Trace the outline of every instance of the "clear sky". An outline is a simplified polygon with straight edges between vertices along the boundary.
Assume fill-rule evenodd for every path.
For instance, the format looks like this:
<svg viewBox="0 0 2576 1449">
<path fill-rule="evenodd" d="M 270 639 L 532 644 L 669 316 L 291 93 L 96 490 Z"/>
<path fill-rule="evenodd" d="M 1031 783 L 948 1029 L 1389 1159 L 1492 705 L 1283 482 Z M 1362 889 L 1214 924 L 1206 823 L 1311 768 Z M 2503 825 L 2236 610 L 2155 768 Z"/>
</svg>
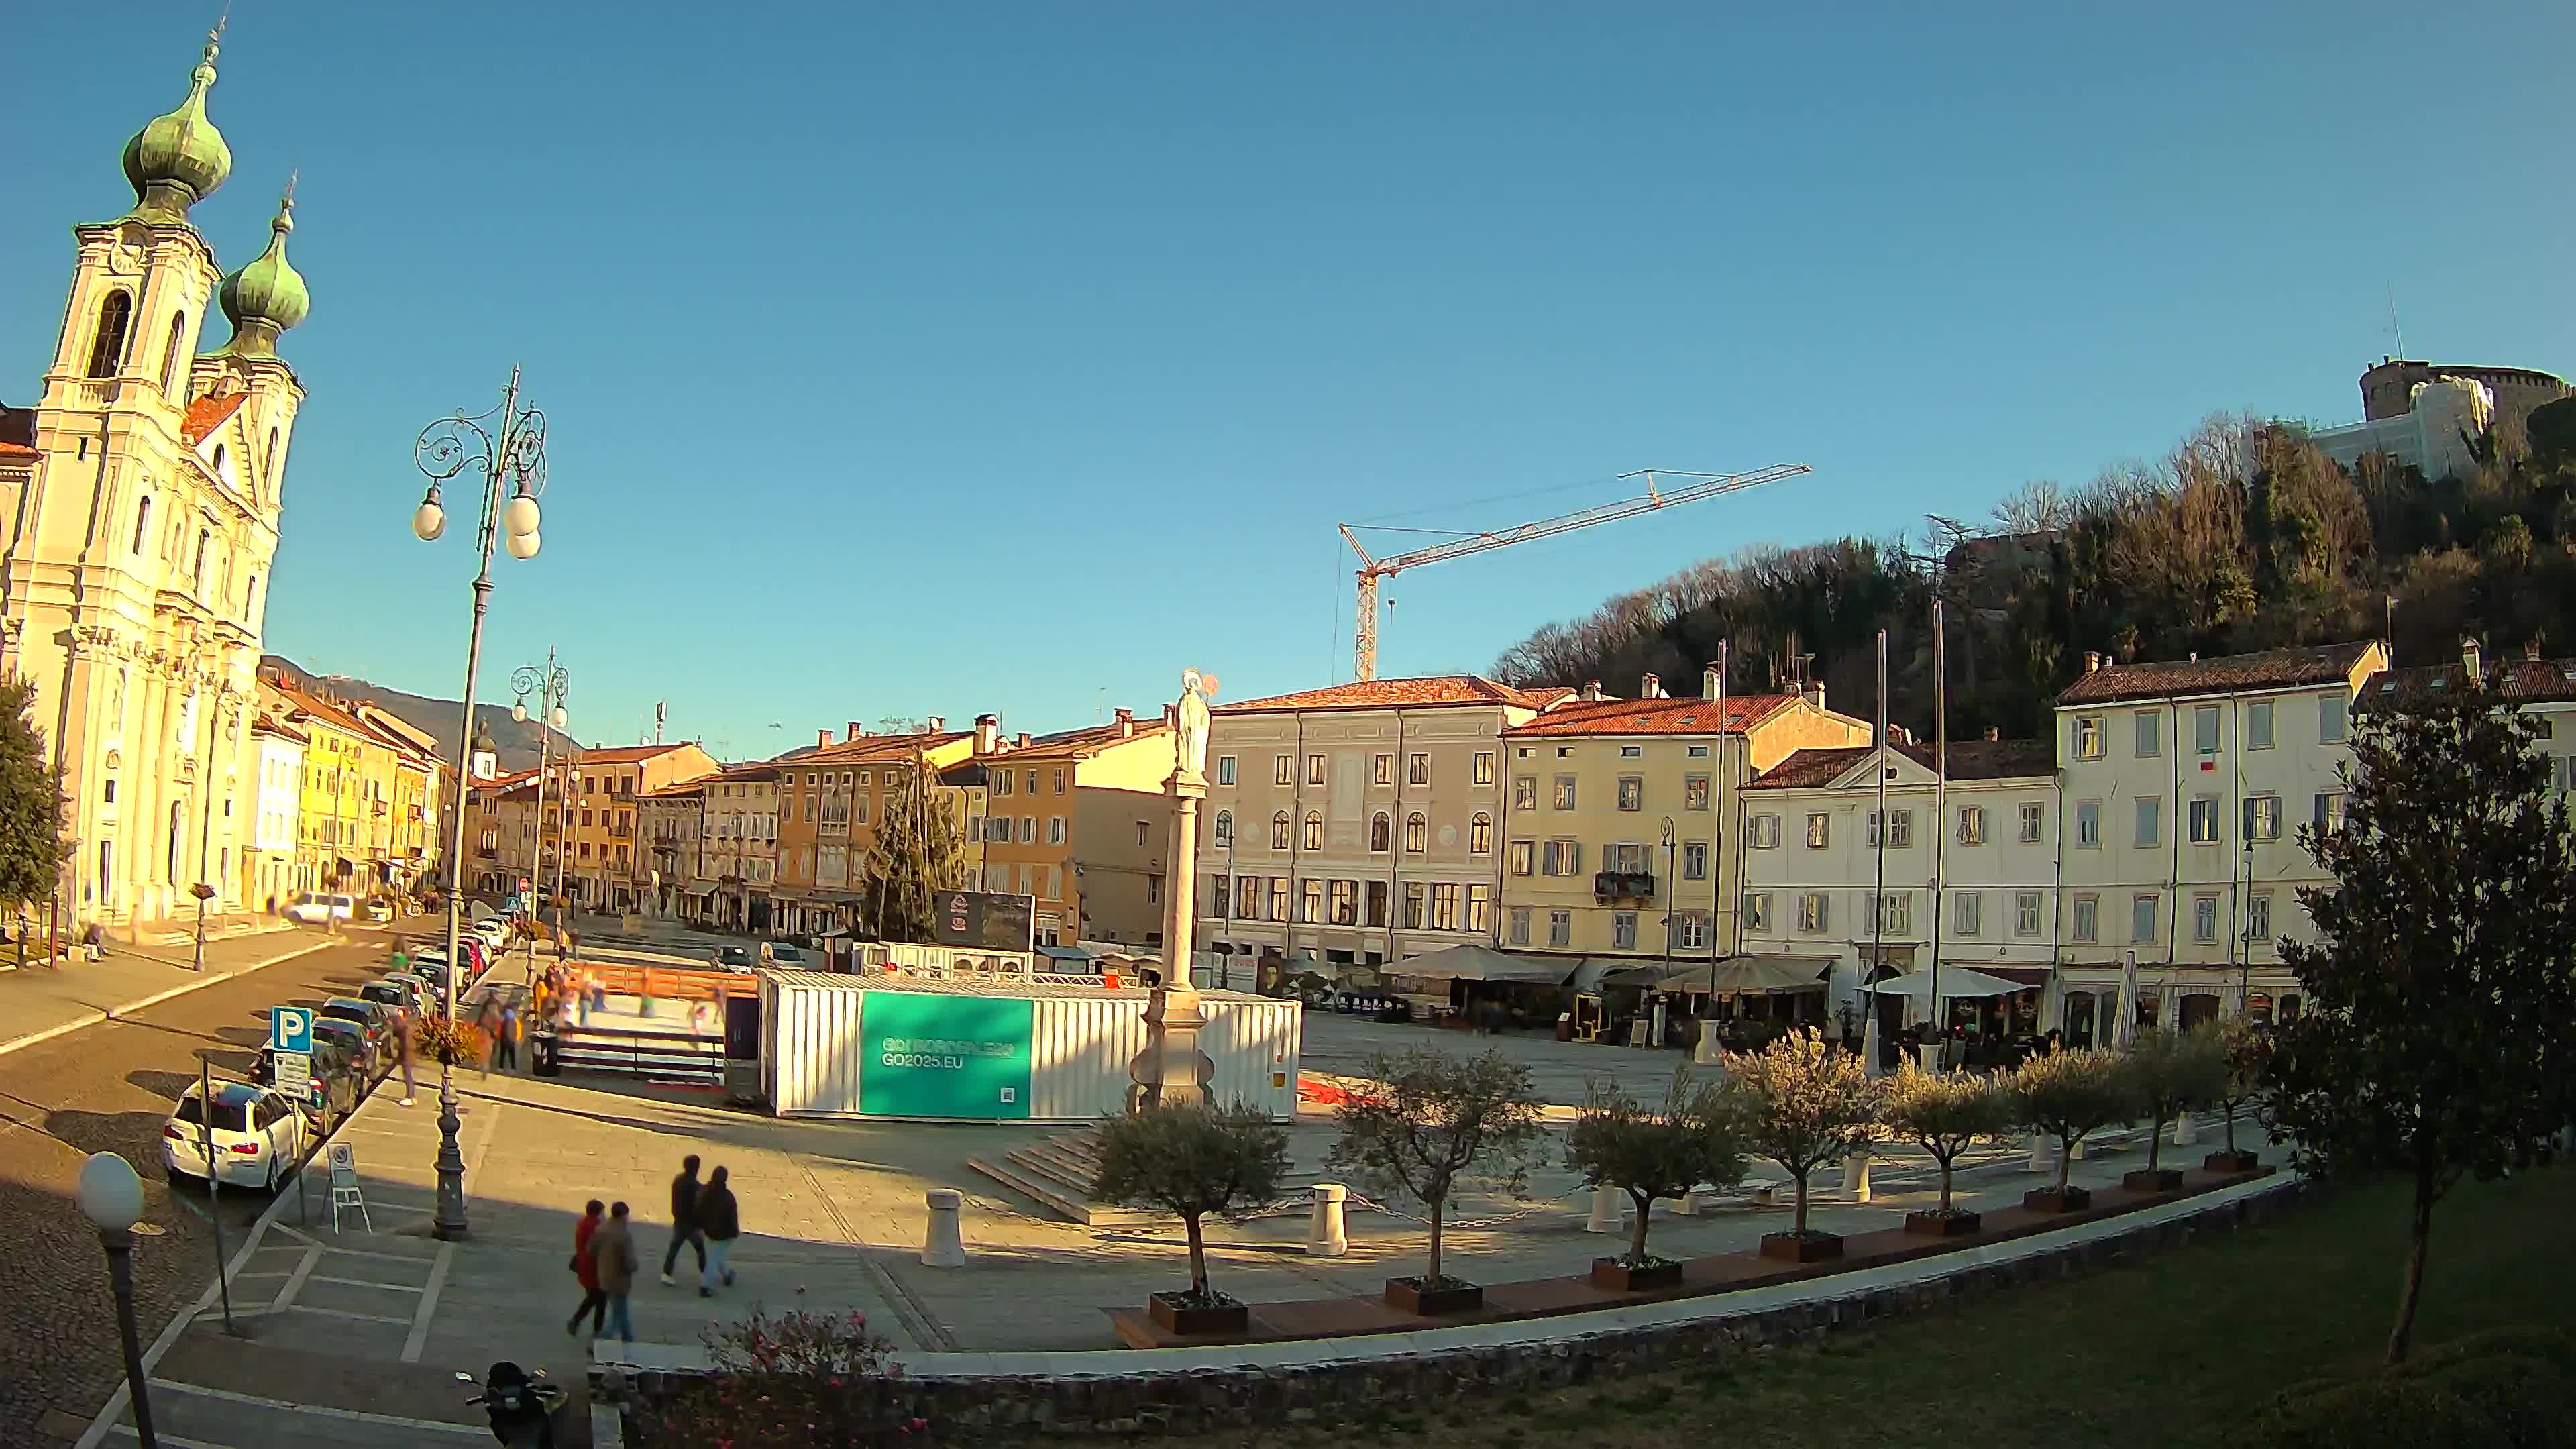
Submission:
<svg viewBox="0 0 2576 1449">
<path fill-rule="evenodd" d="M 314 310 L 282 346 L 311 389 L 291 463 L 268 646 L 312 666 L 451 696 L 461 682 L 471 563 L 465 527 L 432 546 L 409 537 L 415 434 L 444 411 L 491 406 L 512 363 L 552 422 L 542 557 L 498 564 L 483 691 L 554 643 L 573 672 L 576 735 L 631 742 L 667 698 L 672 732 L 748 757 L 879 716 L 1001 712 L 1007 729 L 1048 730 L 1171 698 L 1184 665 L 1217 671 L 1231 699 L 1346 678 L 1352 589 L 1337 520 L 1483 529 L 1627 495 L 1620 471 L 1813 463 L 1812 478 L 1397 578 L 1382 673 L 1482 668 L 1535 625 L 1746 544 L 1920 529 L 1929 510 L 1975 518 L 2024 482 L 2156 454 L 2213 409 L 2351 421 L 2360 369 L 2392 349 L 2389 293 L 2415 356 L 2576 370 L 2566 137 L 2576 133 L 2576 10 L 2564 5 L 1811 6 L 1461 3 L 805 5 L 236 3 L 211 105 L 236 166 L 196 216 L 229 269 L 253 256 L 288 170 L 302 171 L 294 249 Z M 0 400 L 31 402 L 57 328 L 74 224 L 123 211 L 122 142 L 181 97 L 212 2 L 13 12 L 0 115 L 9 200 L 0 210 Z"/>
</svg>

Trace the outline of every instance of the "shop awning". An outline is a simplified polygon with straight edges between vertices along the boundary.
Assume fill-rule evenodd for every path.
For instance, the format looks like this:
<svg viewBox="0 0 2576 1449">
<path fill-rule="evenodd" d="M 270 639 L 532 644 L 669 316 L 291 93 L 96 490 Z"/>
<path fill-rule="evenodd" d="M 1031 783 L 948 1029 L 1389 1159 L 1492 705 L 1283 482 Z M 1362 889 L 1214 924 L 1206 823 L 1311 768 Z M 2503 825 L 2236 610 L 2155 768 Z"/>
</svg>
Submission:
<svg viewBox="0 0 2576 1449">
<path fill-rule="evenodd" d="M 2052 968 L 2043 966 L 1974 962 L 1944 964 L 1943 970 L 1946 984 L 1947 975 L 1954 970 L 1966 969 L 2016 983 L 2024 990 L 2047 986 Z"/>
<path fill-rule="evenodd" d="M 1658 964 L 1646 981 L 1620 979 L 1630 974 L 1625 971 L 1604 979 L 1612 984 L 1644 984 L 1665 992 L 1695 992 L 1719 995 L 1791 992 L 1821 989 L 1834 958 L 1823 956 L 1785 955 L 1738 955 L 1715 961 L 1677 965 L 1666 971 Z"/>
<path fill-rule="evenodd" d="M 2021 983 L 1962 966 L 1944 966 L 1939 973 L 1939 992 L 1944 999 L 1985 997 L 2015 994 L 2027 988 Z M 1869 989 L 1879 994 L 1900 995 L 1919 1001 L 1928 1000 L 1933 987 L 1930 969 L 1920 969 L 1875 983 Z"/>
<path fill-rule="evenodd" d="M 1379 969 L 1387 976 L 1560 985 L 1582 964 L 1578 959 L 1566 957 L 1517 956 L 1468 942 L 1426 955 L 1391 963 Z"/>
</svg>

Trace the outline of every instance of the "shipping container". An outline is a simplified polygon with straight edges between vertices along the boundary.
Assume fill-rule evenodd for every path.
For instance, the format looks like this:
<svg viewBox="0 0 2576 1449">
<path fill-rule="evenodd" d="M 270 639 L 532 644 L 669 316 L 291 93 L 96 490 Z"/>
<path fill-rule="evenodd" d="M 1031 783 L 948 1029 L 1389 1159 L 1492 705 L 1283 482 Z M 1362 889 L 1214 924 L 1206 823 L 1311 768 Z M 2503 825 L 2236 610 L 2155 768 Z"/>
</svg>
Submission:
<svg viewBox="0 0 2576 1449">
<path fill-rule="evenodd" d="M 890 967 L 906 973 L 974 979 L 1010 975 L 1025 977 L 1046 968 L 1033 953 L 913 942 L 865 942 L 856 947 L 862 970 L 885 975 Z"/>
<path fill-rule="evenodd" d="M 1130 1063 L 1148 1044 L 1144 1017 L 1152 992 L 1083 985 L 971 981 L 762 971 L 761 1080 L 777 1115 L 974 1121 L 1079 1122 L 1121 1112 L 1126 1107 Z M 1198 1042 L 1215 1067 L 1209 1093 L 1219 1103 L 1245 1102 L 1282 1121 L 1295 1115 L 1302 1004 L 1236 993 L 1202 992 L 1199 998 L 1208 1021 Z"/>
</svg>

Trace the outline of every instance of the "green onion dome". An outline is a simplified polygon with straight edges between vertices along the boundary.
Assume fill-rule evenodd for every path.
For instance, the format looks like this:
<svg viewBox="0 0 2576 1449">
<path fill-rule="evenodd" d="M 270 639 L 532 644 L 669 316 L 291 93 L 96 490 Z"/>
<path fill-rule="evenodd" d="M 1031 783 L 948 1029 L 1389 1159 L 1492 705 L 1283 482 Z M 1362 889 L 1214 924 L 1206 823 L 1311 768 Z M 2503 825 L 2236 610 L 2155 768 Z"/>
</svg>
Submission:
<svg viewBox="0 0 2576 1449">
<path fill-rule="evenodd" d="M 217 36 L 211 33 L 193 73 L 190 92 L 175 110 L 152 120 L 128 142 L 123 154 L 123 169 L 138 198 L 132 217 L 162 224 L 185 224 L 189 208 L 224 183 L 232 162 L 227 144 L 206 115 L 205 99 L 216 77 Z"/>
<path fill-rule="evenodd" d="M 233 325 L 233 336 L 221 351 L 234 356 L 273 356 L 278 335 L 300 324 L 309 313 L 309 297 L 304 281 L 287 259 L 287 238 L 293 229 L 291 184 L 272 223 L 272 240 L 261 255 L 223 281 L 219 293 L 220 307 Z"/>
</svg>

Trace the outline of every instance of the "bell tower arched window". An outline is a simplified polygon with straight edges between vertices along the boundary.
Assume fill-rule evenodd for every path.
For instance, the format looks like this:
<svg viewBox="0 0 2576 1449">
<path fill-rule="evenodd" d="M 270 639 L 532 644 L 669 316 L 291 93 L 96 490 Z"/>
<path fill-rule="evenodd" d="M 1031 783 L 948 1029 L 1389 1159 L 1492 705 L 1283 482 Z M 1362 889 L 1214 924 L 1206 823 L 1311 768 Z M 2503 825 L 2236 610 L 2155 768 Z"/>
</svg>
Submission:
<svg viewBox="0 0 2576 1449">
<path fill-rule="evenodd" d="M 124 361 L 132 318 L 132 298 L 123 289 L 110 291 L 102 301 L 87 373 L 90 378 L 109 378 L 116 375 Z"/>
<path fill-rule="evenodd" d="M 185 312 L 174 312 L 171 317 L 162 370 L 164 392 L 172 401 L 181 401 L 184 381 L 182 346 L 186 325 Z"/>
<path fill-rule="evenodd" d="M 140 499 L 132 545 L 132 552 L 139 556 L 143 553 L 149 536 L 153 499 L 149 494 Z"/>
</svg>

